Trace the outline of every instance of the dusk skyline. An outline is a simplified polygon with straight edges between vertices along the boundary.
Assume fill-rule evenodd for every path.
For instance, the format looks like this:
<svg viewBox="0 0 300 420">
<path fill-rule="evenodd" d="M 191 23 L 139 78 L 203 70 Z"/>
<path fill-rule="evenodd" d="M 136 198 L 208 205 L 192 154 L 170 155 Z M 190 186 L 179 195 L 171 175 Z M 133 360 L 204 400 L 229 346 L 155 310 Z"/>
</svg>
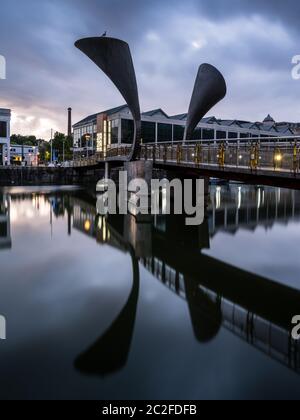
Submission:
<svg viewBox="0 0 300 420">
<path fill-rule="evenodd" d="M 205 62 L 215 65 L 224 75 L 229 90 L 226 98 L 208 114 L 223 118 L 233 118 L 260 121 L 269 113 L 278 121 L 299 121 L 298 98 L 300 90 L 300 82 L 291 78 L 292 57 L 300 53 L 298 44 L 299 30 L 297 18 L 300 11 L 299 3 L 292 0 L 284 2 L 272 1 L 272 6 L 256 1 L 227 1 L 226 5 L 220 0 L 200 1 L 188 0 L 184 2 L 172 1 L 159 2 L 155 0 L 147 2 L 110 0 L 64 1 L 46 1 L 28 0 L 26 4 L 13 0 L 2 6 L 2 24 L 0 28 L 0 52 L 7 60 L 7 80 L 0 80 L 0 107 L 12 108 L 12 133 L 30 134 L 49 139 L 51 129 L 67 132 L 67 107 L 73 107 L 73 123 L 92 113 L 123 104 L 123 100 L 111 83 L 95 66 L 74 47 L 74 42 L 81 37 L 99 36 L 107 29 L 108 35 L 126 40 L 130 45 L 135 65 L 142 111 L 161 107 L 170 115 L 187 111 L 193 85 L 199 65 Z"/>
</svg>

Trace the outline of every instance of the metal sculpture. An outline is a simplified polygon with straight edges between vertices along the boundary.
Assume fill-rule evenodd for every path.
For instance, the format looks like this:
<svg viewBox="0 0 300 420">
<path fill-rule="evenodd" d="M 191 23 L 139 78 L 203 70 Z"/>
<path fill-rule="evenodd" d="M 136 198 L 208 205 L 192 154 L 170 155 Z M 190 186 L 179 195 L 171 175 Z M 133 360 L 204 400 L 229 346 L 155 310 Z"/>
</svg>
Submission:
<svg viewBox="0 0 300 420">
<path fill-rule="evenodd" d="M 189 109 L 184 137 L 184 141 L 192 139 L 193 133 L 198 124 L 210 109 L 225 97 L 227 90 L 226 83 L 222 75 L 214 66 L 207 64 L 202 64 L 199 68 Z"/>
<path fill-rule="evenodd" d="M 125 100 L 132 114 L 134 122 L 134 134 L 132 150 L 129 156 L 120 158 L 120 160 L 136 160 L 139 154 L 141 134 L 141 116 L 136 78 L 133 62 L 129 46 L 126 42 L 118 39 L 107 37 L 94 37 L 78 40 L 74 45 L 91 59 L 109 78 L 115 85 Z"/>
</svg>

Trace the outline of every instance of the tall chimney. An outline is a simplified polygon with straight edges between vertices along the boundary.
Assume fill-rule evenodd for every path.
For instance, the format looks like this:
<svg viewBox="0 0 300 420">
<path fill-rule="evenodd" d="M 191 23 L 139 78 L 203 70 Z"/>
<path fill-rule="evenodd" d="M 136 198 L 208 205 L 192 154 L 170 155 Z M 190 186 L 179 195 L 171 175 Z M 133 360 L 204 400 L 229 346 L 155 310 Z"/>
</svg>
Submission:
<svg viewBox="0 0 300 420">
<path fill-rule="evenodd" d="M 72 108 L 68 108 L 68 137 L 71 137 L 72 135 Z"/>
</svg>

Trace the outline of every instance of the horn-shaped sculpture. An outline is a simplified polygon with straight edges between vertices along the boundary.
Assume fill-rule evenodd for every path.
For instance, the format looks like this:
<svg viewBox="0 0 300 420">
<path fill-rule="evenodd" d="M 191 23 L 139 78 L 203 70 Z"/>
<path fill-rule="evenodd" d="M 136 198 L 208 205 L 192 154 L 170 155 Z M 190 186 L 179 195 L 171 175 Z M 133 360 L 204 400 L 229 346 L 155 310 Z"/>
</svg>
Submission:
<svg viewBox="0 0 300 420">
<path fill-rule="evenodd" d="M 126 160 L 133 160 L 137 159 L 139 153 L 141 134 L 141 116 L 136 78 L 133 62 L 129 46 L 127 43 L 121 40 L 107 37 L 95 37 L 78 40 L 74 45 L 90 58 L 109 78 L 115 85 L 125 100 L 132 114 L 134 122 L 134 134 L 132 150 Z"/>
<path fill-rule="evenodd" d="M 198 124 L 210 109 L 225 97 L 227 89 L 225 80 L 221 73 L 214 67 L 208 64 L 202 64 L 199 68 L 189 109 L 184 137 L 184 141 L 192 139 L 193 132 Z"/>
</svg>

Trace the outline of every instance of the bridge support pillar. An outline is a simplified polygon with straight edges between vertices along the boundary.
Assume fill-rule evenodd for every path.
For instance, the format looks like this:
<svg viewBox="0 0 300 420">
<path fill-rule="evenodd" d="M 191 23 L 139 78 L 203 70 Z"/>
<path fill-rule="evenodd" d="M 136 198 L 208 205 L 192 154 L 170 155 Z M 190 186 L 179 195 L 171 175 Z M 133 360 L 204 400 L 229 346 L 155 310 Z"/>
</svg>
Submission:
<svg viewBox="0 0 300 420">
<path fill-rule="evenodd" d="M 209 197 L 210 189 L 210 178 L 206 177 L 204 178 L 205 186 L 205 197 L 207 198 Z"/>
<path fill-rule="evenodd" d="M 124 167 L 127 172 L 128 182 L 132 181 L 133 179 L 140 178 L 145 180 L 149 187 L 151 184 L 153 168 L 153 163 L 150 161 L 134 161 L 132 162 L 126 162 Z"/>
<path fill-rule="evenodd" d="M 105 162 L 105 180 L 108 180 L 109 178 L 109 163 L 107 162 Z"/>
</svg>

